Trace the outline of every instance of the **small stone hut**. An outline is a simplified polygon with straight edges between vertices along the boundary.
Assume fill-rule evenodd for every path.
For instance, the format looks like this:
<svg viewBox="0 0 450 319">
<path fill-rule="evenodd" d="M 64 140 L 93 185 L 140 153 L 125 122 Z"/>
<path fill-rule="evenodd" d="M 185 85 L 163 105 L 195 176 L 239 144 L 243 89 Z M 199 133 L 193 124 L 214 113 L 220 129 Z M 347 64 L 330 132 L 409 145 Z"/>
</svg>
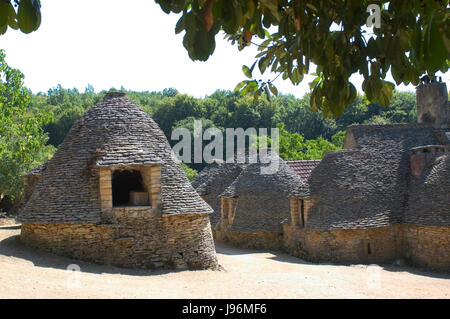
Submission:
<svg viewBox="0 0 450 319">
<path fill-rule="evenodd" d="M 221 198 L 219 197 L 231 183 L 235 180 L 245 167 L 245 164 L 233 163 L 229 163 L 219 160 L 215 160 L 214 162 L 208 165 L 201 171 L 199 173 L 193 181 L 192 179 L 192 185 L 200 196 L 209 204 L 214 211 L 210 216 L 210 219 L 213 232 L 220 226 L 221 206 Z"/>
<path fill-rule="evenodd" d="M 348 127 L 343 150 L 327 153 L 312 173 L 308 181 L 310 192 L 307 198 L 291 197 L 291 217 L 289 223 L 284 225 L 285 244 L 293 254 L 310 260 L 352 263 L 391 263 L 401 258 L 412 264 L 449 271 L 450 265 L 450 140 L 449 122 L 429 114 L 447 114 L 450 107 L 445 86 L 440 83 L 423 84 L 417 88 L 418 112 L 419 124 L 355 125 Z M 435 96 L 434 102 L 425 107 L 422 102 L 424 92 L 430 89 Z M 304 215 L 305 222 L 300 222 L 300 213 Z M 298 209 L 301 203 L 305 209 Z M 426 123 L 420 120 L 426 118 Z"/>
<path fill-rule="evenodd" d="M 51 160 L 47 162 L 43 172 L 26 176 L 24 181 L 30 185 L 30 177 L 34 175 L 36 180 L 32 191 L 18 218 L 22 222 L 21 240 L 27 244 L 48 250 L 55 253 L 89 261 L 126 267 L 151 268 L 163 267 L 176 268 L 217 268 L 217 261 L 209 218 L 212 209 L 200 197 L 192 187 L 176 159 L 164 134 L 152 119 L 122 93 L 111 92 L 82 116 L 73 126 Z"/>
<path fill-rule="evenodd" d="M 229 242 L 238 246 L 251 248 L 278 249 L 283 246 L 283 231 L 282 224 L 290 215 L 290 196 L 302 196 L 302 192 L 306 190 L 301 187 L 304 183 L 299 177 L 275 152 L 268 150 L 266 154 L 260 152 L 257 163 L 249 163 L 235 180 L 221 195 L 221 216 L 219 229 L 216 233 L 216 239 Z"/>
</svg>

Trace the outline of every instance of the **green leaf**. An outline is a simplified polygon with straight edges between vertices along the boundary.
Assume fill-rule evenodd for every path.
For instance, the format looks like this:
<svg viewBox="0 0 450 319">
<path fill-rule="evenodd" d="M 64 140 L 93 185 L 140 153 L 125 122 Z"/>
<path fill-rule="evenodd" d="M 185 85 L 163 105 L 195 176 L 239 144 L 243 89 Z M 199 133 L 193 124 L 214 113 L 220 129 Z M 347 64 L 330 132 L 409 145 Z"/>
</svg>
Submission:
<svg viewBox="0 0 450 319">
<path fill-rule="evenodd" d="M 253 99 L 253 103 L 257 103 L 255 102 L 258 100 L 262 93 L 262 89 L 260 88 L 258 89 L 254 92 Z"/>
<path fill-rule="evenodd" d="M 403 77 L 401 72 L 398 66 L 396 65 L 392 65 L 391 70 L 391 74 L 397 85 L 398 85 L 403 82 L 402 81 Z"/>
<path fill-rule="evenodd" d="M 175 27 L 175 33 L 178 34 L 184 30 L 185 28 L 185 15 L 183 15 L 178 21 Z"/>
<path fill-rule="evenodd" d="M 290 78 L 293 83 L 293 84 L 297 84 L 301 82 L 303 79 L 303 74 L 299 68 L 295 68 L 292 72 Z"/>
<path fill-rule="evenodd" d="M 10 5 L 9 8 L 8 23 L 10 27 L 16 30 L 19 28 L 18 22 L 17 19 L 18 18 L 16 13 L 12 5 Z"/>
<path fill-rule="evenodd" d="M 11 5 L 10 3 L 0 2 L 0 27 L 7 25 L 9 14 L 9 8 Z"/>
<path fill-rule="evenodd" d="M 257 61 L 254 61 L 254 62 L 250 68 L 250 73 L 252 74 L 253 71 Z"/>
<path fill-rule="evenodd" d="M 309 83 L 309 85 L 310 89 L 314 89 L 317 85 L 320 80 L 320 76 L 317 76 L 313 81 Z"/>
<path fill-rule="evenodd" d="M 234 90 L 236 92 L 242 91 L 240 90 L 246 85 L 247 81 L 244 80 L 244 81 L 239 82 L 236 86 Z"/>
<path fill-rule="evenodd" d="M 278 96 L 278 90 L 272 83 L 268 83 L 269 88 L 272 93 L 274 96 Z"/>
<path fill-rule="evenodd" d="M 251 79 L 252 77 L 252 73 L 249 68 L 245 65 L 243 65 L 242 68 L 242 70 L 245 76 Z"/>
<path fill-rule="evenodd" d="M 258 66 L 261 74 L 263 74 L 265 71 L 270 62 L 270 60 L 267 55 L 266 56 L 261 58 L 258 63 Z"/>
<path fill-rule="evenodd" d="M 262 4 L 269 9 L 270 13 L 279 21 L 280 20 L 280 16 L 279 12 L 278 3 L 277 1 L 269 0 L 260 0 L 261 4 Z"/>
<path fill-rule="evenodd" d="M 383 81 L 382 88 L 380 91 L 379 97 L 378 101 L 379 100 L 381 106 L 386 107 L 388 106 L 391 99 L 392 99 L 392 95 L 395 87 L 393 83 L 387 81 Z"/>
<path fill-rule="evenodd" d="M 263 87 L 265 88 L 264 89 L 266 96 L 269 101 L 271 100 L 270 93 L 269 89 L 268 89 L 267 85 Z"/>
<path fill-rule="evenodd" d="M 18 14 L 18 20 L 19 26 L 22 32 L 26 33 L 30 33 L 38 28 L 40 23 L 40 13 L 39 6 L 36 5 L 36 1 L 30 0 L 21 0 L 19 5 Z"/>
<path fill-rule="evenodd" d="M 370 77 L 366 78 L 365 78 L 362 84 L 362 88 L 365 93 L 366 99 L 366 104 L 367 104 L 375 99 L 374 98 L 371 82 L 371 78 Z"/>
<path fill-rule="evenodd" d="M 445 46 L 442 35 L 440 34 L 439 29 L 435 21 L 433 19 L 429 25 L 425 37 L 425 62 L 430 73 L 432 74 L 439 70 L 442 66 L 446 59 L 448 53 Z"/>
<path fill-rule="evenodd" d="M 374 38 L 372 37 L 371 37 L 368 42 L 367 47 L 367 55 L 372 58 L 374 58 L 377 54 L 377 44 Z"/>
<path fill-rule="evenodd" d="M 4 35 L 2 34 L 6 33 L 8 25 L 6 24 L 2 26 L 0 26 L 0 35 Z"/>
</svg>

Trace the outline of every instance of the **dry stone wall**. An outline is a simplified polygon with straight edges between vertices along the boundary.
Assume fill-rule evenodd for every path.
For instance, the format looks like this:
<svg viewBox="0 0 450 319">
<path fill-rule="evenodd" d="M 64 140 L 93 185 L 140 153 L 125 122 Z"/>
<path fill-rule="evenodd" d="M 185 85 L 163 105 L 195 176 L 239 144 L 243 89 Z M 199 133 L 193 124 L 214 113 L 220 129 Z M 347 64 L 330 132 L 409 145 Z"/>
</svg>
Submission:
<svg viewBox="0 0 450 319">
<path fill-rule="evenodd" d="M 258 249 L 276 249 L 278 250 L 283 248 L 283 235 L 281 232 L 277 232 L 255 231 L 247 233 L 233 232 L 224 232 L 216 229 L 215 233 L 215 237 L 217 241 L 225 242 L 235 246 L 243 248 Z"/>
<path fill-rule="evenodd" d="M 407 261 L 412 264 L 429 268 L 432 268 L 450 272 L 450 226 L 428 226 L 404 225 L 403 229 L 404 247 L 404 256 Z"/>
<path fill-rule="evenodd" d="M 398 232 L 396 227 L 383 227 L 367 229 L 331 230 L 317 230 L 301 228 L 288 225 L 284 225 L 284 241 L 287 248 L 292 254 L 298 257 L 312 261 L 319 262 L 356 263 L 391 263 L 396 260 L 401 244 L 401 237 Z"/>
<path fill-rule="evenodd" d="M 421 226 L 402 224 L 391 226 L 366 229 L 331 230 L 318 230 L 301 228 L 285 224 L 284 229 L 284 245 L 287 251 L 297 257 L 316 262 L 357 263 L 378 263 L 383 264 L 392 263 L 399 259 L 404 259 L 408 264 L 438 270 L 450 272 L 450 227 L 440 226 Z"/>
<path fill-rule="evenodd" d="M 22 223 L 21 240 L 28 245 L 44 249 L 60 255 L 103 264 L 110 264 L 122 267 L 145 268 L 181 268 L 204 269 L 216 269 L 218 265 L 208 215 L 179 215 L 164 217 L 155 217 L 130 208 L 123 208 L 115 210 L 117 224 L 77 223 Z"/>
</svg>

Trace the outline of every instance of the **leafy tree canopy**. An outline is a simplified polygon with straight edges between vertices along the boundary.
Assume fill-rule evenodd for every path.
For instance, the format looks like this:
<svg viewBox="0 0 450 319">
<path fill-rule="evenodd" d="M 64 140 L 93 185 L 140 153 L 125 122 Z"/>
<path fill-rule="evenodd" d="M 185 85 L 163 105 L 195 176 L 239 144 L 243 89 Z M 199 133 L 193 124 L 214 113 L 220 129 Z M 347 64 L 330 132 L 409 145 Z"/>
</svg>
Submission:
<svg viewBox="0 0 450 319">
<path fill-rule="evenodd" d="M 365 78 L 362 87 L 368 100 L 387 106 L 393 94 L 394 84 L 385 80 L 388 71 L 390 70 L 396 84 L 419 84 L 420 76 L 426 73 L 432 77 L 437 71 L 447 72 L 450 64 L 450 28 L 448 22 L 450 15 L 448 0 L 419 0 L 403 1 L 381 0 L 155 0 L 166 13 L 182 13 L 175 27 L 176 34 L 185 31 L 183 44 L 192 60 L 206 61 L 215 51 L 215 38 L 221 29 L 233 44 L 237 43 L 240 50 L 251 44 L 257 45 L 259 51 L 252 66 L 243 66 L 243 72 L 249 79 L 239 83 L 235 89 L 244 94 L 253 94 L 257 99 L 264 91 L 268 97 L 279 94 L 271 80 L 266 81 L 253 79 L 252 72 L 257 64 L 261 73 L 269 70 L 298 85 L 310 71 L 311 62 L 318 66 L 315 72 L 316 77 L 310 85 L 312 89 L 310 104 L 313 111 L 321 110 L 325 117 L 340 116 L 346 107 L 356 99 L 357 91 L 349 79 L 352 74 L 359 73 Z M 29 34 L 40 26 L 40 0 L 0 0 L 0 34 L 6 33 L 8 26 Z M 379 19 L 381 25 L 373 27 L 373 33 L 365 26 Z"/>
<path fill-rule="evenodd" d="M 166 14 L 171 12 L 183 14 L 175 26 L 175 33 L 185 32 L 183 44 L 192 60 L 206 61 L 215 51 L 215 37 L 221 29 L 233 44 L 237 43 L 241 50 L 252 43 L 257 45 L 259 51 L 252 66 L 243 66 L 243 72 L 249 79 L 239 83 L 236 89 L 244 93 L 250 93 L 257 97 L 265 92 L 267 96 L 278 93 L 272 82 L 252 79 L 252 72 L 257 64 L 261 73 L 269 70 L 298 85 L 310 71 L 311 62 L 317 65 L 315 80 L 311 84 L 312 91 L 310 102 L 313 111 L 321 110 L 326 117 L 341 115 L 346 107 L 356 99 L 357 91 L 349 79 L 351 75 L 358 72 L 365 78 L 362 87 L 368 100 L 387 106 L 393 94 L 394 84 L 385 80 L 389 69 L 397 85 L 410 83 L 417 85 L 422 74 L 434 75 L 438 71 L 446 72 L 449 67 L 450 37 L 448 0 L 425 0 L 403 1 L 372 0 L 174 0 L 155 0 Z M 374 28 L 371 34 L 366 26 L 369 17 L 368 6 L 375 3 L 380 9 L 380 26 Z"/>
<path fill-rule="evenodd" d="M 6 64 L 4 51 L 0 49 L 0 194 L 9 196 L 13 201 L 20 202 L 22 194 L 22 182 L 20 176 L 34 166 L 40 164 L 50 156 L 54 150 L 53 146 L 45 147 L 48 137 L 43 132 L 42 125 L 49 121 L 51 117 L 43 115 L 41 112 L 30 112 L 28 107 L 31 102 L 31 93 L 23 85 L 23 75 L 19 70 L 14 69 Z"/>
<path fill-rule="evenodd" d="M 312 160 L 321 159 L 324 155 L 325 152 L 338 150 L 342 148 L 345 137 L 345 131 L 337 132 L 332 138 L 332 142 L 329 141 L 321 137 L 313 140 L 305 140 L 303 136 L 298 133 L 289 133 L 285 128 L 285 124 L 281 123 L 276 125 L 279 130 L 279 156 L 285 160 Z M 255 137 L 255 143 L 250 147 L 260 147 L 261 143 L 268 146 L 272 146 L 272 142 L 271 138 L 266 136 L 267 137 Z"/>
</svg>

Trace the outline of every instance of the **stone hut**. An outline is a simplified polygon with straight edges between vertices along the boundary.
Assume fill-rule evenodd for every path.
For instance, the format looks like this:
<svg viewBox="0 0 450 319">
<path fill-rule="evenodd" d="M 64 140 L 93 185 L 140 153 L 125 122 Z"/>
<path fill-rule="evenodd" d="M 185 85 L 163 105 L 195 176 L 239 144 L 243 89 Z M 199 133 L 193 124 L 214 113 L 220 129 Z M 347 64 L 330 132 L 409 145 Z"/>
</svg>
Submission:
<svg viewBox="0 0 450 319">
<path fill-rule="evenodd" d="M 449 271 L 450 267 L 450 155 L 450 138 L 448 122 L 445 126 L 440 118 L 435 126 L 431 121 L 432 116 L 425 116 L 428 123 L 376 125 L 356 125 L 348 127 L 343 150 L 327 153 L 319 164 L 313 171 L 308 181 L 310 193 L 308 198 L 291 198 L 291 222 L 284 226 L 285 244 L 294 255 L 316 261 L 328 261 L 350 263 L 391 263 L 399 259 L 403 259 L 412 264 Z M 299 223 L 299 209 L 292 202 L 309 201 L 302 210 L 305 215 L 305 223 Z M 435 84 L 422 84 L 418 89 L 418 105 L 421 100 L 421 90 L 430 88 L 424 86 Z M 419 122 L 427 108 L 422 106 L 418 108 Z M 446 114 L 444 110 L 436 111 L 434 106 L 432 114 Z M 441 107 L 450 107 L 445 103 L 441 103 Z"/>
<path fill-rule="evenodd" d="M 229 163 L 219 160 L 215 160 L 214 162 L 208 165 L 201 171 L 199 173 L 193 181 L 192 179 L 192 185 L 200 196 L 209 204 L 214 211 L 210 216 L 210 218 L 213 234 L 220 224 L 221 208 L 221 198 L 219 197 L 225 190 L 238 176 L 242 171 L 246 164 L 233 163 Z"/>
<path fill-rule="evenodd" d="M 265 156 L 260 153 L 257 162 L 247 165 L 236 179 L 221 195 L 221 216 L 219 229 L 216 233 L 216 239 L 229 242 L 238 246 L 251 248 L 278 249 L 283 246 L 283 231 L 282 224 L 290 215 L 290 196 L 302 196 L 302 190 L 301 185 L 305 184 L 294 171 L 274 152 L 268 151 Z"/>
<path fill-rule="evenodd" d="M 203 201 L 190 184 L 181 167 L 177 162 L 166 138 L 158 126 L 150 117 L 123 94 L 111 92 L 89 110 L 74 124 L 52 159 L 47 162 L 45 169 L 35 184 L 34 190 L 18 216 L 22 223 L 21 240 L 27 244 L 48 250 L 55 253 L 89 261 L 126 267 L 149 268 L 165 267 L 174 268 L 217 268 L 217 261 L 209 218 L 212 209 Z"/>
</svg>

